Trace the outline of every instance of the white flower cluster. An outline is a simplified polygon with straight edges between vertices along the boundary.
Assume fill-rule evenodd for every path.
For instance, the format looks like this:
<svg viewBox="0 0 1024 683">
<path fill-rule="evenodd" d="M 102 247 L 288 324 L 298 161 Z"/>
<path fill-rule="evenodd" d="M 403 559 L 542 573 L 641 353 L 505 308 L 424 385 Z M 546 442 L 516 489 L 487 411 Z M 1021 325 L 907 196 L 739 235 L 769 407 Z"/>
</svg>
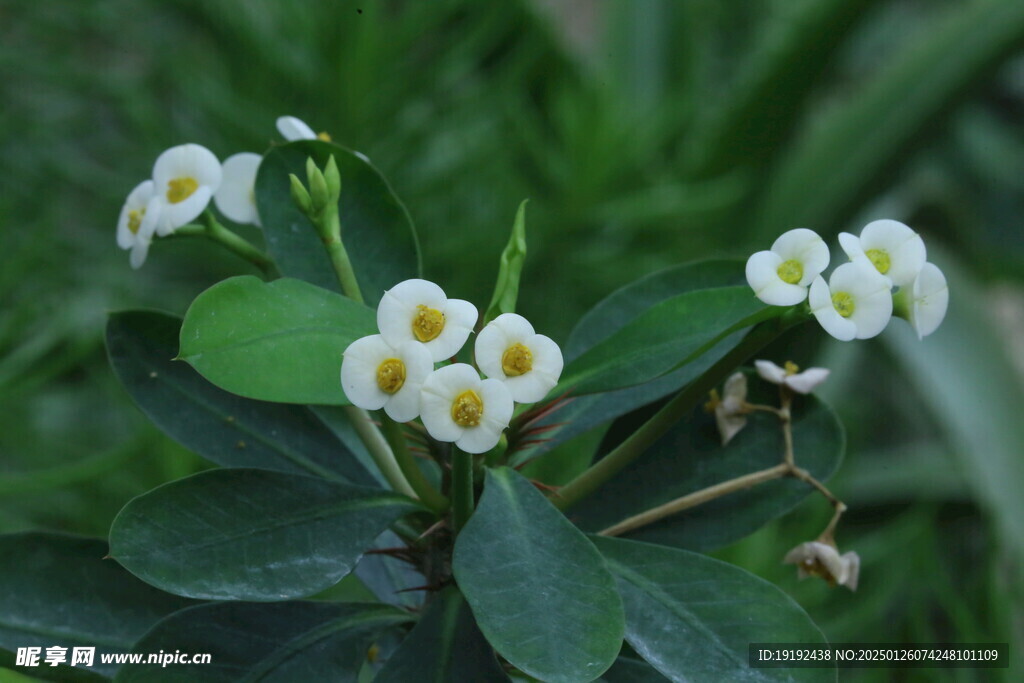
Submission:
<svg viewBox="0 0 1024 683">
<path fill-rule="evenodd" d="M 844 341 L 875 337 L 886 327 L 894 312 L 894 297 L 900 304 L 898 314 L 906 318 L 920 338 L 932 333 L 944 319 L 948 304 L 948 291 L 945 277 L 936 265 L 927 262 L 924 241 L 911 228 L 894 220 L 877 220 L 864 227 L 859 237 L 848 233 L 841 233 L 838 240 L 850 261 L 836 267 L 827 283 L 821 274 L 829 264 L 830 256 L 828 246 L 814 231 L 802 228 L 788 231 L 777 239 L 770 250 L 754 253 L 746 263 L 746 277 L 756 296 L 767 304 L 781 306 L 797 305 L 808 299 L 811 311 L 825 330 L 835 338 Z"/>
<path fill-rule="evenodd" d="M 155 161 L 151 179 L 142 182 L 131 191 L 121 211 L 117 231 L 117 244 L 123 249 L 130 249 L 130 265 L 137 269 L 143 264 L 154 236 L 167 236 L 199 217 L 208 206 L 212 199 L 221 213 L 234 223 L 260 225 L 254 194 L 255 179 L 262 157 L 258 154 L 245 152 L 232 155 L 221 164 L 213 153 L 201 145 L 190 143 L 166 149 Z M 277 128 L 286 140 L 313 139 L 319 137 L 305 123 L 295 117 L 285 116 L 277 119 Z"/>
<path fill-rule="evenodd" d="M 368 410 L 382 409 L 396 422 L 408 422 L 419 417 L 430 436 L 439 441 L 452 442 L 466 453 L 483 453 L 497 445 L 513 414 L 514 402 L 531 403 L 542 399 L 557 383 L 564 364 L 559 346 L 548 337 L 536 333 L 526 318 L 509 312 L 492 320 L 478 335 L 474 347 L 475 360 L 486 379 L 470 364 L 454 362 L 435 369 L 435 363 L 443 363 L 457 355 L 468 339 L 479 316 L 476 308 L 467 301 L 447 298 L 440 286 L 426 280 L 412 279 L 400 283 L 384 293 L 377 310 L 378 334 L 360 338 L 346 348 L 341 369 L 341 385 L 352 405 Z"/>
</svg>

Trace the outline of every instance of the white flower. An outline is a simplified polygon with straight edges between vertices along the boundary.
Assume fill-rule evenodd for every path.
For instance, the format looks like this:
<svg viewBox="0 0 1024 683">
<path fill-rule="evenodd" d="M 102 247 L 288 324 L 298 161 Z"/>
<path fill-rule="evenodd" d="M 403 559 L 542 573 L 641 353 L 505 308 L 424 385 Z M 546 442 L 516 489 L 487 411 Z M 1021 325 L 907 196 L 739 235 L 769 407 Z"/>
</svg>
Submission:
<svg viewBox="0 0 1024 683">
<path fill-rule="evenodd" d="M 161 199 L 161 214 L 156 233 L 163 236 L 172 233 L 178 228 L 194 220 L 205 210 L 221 182 L 222 173 L 220 164 L 211 151 L 199 145 L 189 143 L 168 149 L 159 156 L 154 165 L 153 178 L 157 194 Z"/>
<path fill-rule="evenodd" d="M 814 231 L 802 228 L 785 232 L 773 244 L 771 250 L 758 252 L 749 257 L 746 266 L 746 278 L 758 298 L 769 305 L 786 306 L 798 304 L 806 299 L 808 286 L 828 265 L 830 256 L 828 246 Z"/>
<path fill-rule="evenodd" d="M 447 298 L 441 287 L 429 281 L 411 278 L 396 285 L 384 293 L 377 310 L 377 324 L 383 338 L 391 346 L 396 347 L 410 340 L 421 341 L 430 353 L 433 361 L 438 362 L 453 357 L 464 345 L 477 319 L 477 309 L 467 301 Z"/>
<path fill-rule="evenodd" d="M 808 394 L 815 388 L 827 379 L 830 371 L 824 368 L 809 368 L 803 372 L 799 372 L 799 367 L 790 361 L 786 362 L 784 368 L 766 360 L 755 360 L 755 366 L 760 376 L 765 380 L 772 383 L 785 386 L 794 391 L 801 394 Z"/>
<path fill-rule="evenodd" d="M 293 141 L 311 139 L 318 139 L 317 135 L 304 121 L 292 116 L 281 116 L 276 121 L 276 126 L 281 135 L 288 141 Z"/>
<path fill-rule="evenodd" d="M 712 405 L 713 405 L 717 426 L 724 446 L 747 424 L 746 411 L 747 383 L 746 376 L 741 372 L 737 372 L 727 379 L 723 388 L 723 398 L 719 400 L 713 393 Z"/>
<path fill-rule="evenodd" d="M 505 385 L 497 379 L 481 379 L 475 369 L 469 365 L 459 363 L 440 368 L 428 376 L 420 393 L 420 412 L 423 423 L 431 437 L 439 441 L 452 442 L 463 451 L 474 454 L 488 451 L 497 444 L 513 413 L 513 399 Z"/>
<path fill-rule="evenodd" d="M 802 579 L 812 576 L 823 578 L 831 585 L 844 585 L 852 591 L 856 590 L 859 578 L 860 558 L 856 552 L 848 552 L 840 556 L 835 545 L 818 541 L 814 541 L 801 544 L 787 553 L 784 559 L 784 563 L 797 565 L 798 577 Z"/>
<path fill-rule="evenodd" d="M 380 335 L 372 335 L 356 340 L 345 350 L 341 370 L 341 384 L 346 395 L 353 405 L 368 410 L 384 409 L 387 415 L 397 422 L 407 422 L 419 416 L 419 395 L 422 384 L 433 369 L 433 364 L 427 351 L 422 344 L 410 341 L 395 348 L 388 345 Z"/>
<path fill-rule="evenodd" d="M 257 173 L 262 157 L 254 153 L 239 153 L 225 159 L 222 168 L 222 181 L 213 198 L 218 209 L 225 216 L 236 223 L 260 225 L 255 199 L 254 188 Z"/>
<path fill-rule="evenodd" d="M 532 403 L 540 400 L 557 384 L 564 362 L 559 346 L 547 336 L 536 334 L 531 324 L 522 316 L 512 313 L 505 313 L 495 318 L 479 334 L 475 343 L 475 358 L 478 366 L 486 377 L 497 379 L 505 384 L 515 401 L 522 403 Z"/>
<path fill-rule="evenodd" d="M 144 263 L 160 216 L 160 200 L 156 197 L 154 183 L 148 179 L 135 187 L 128 196 L 120 214 L 117 230 L 117 245 L 123 249 L 130 249 L 130 263 L 132 268 L 137 269 Z"/>
<path fill-rule="evenodd" d="M 840 243 L 850 260 L 875 269 L 890 283 L 890 287 L 907 285 L 914 281 L 926 260 L 926 250 L 923 240 L 911 228 L 897 221 L 886 219 L 872 222 L 864 227 L 859 238 L 849 233 L 840 233 L 839 238 Z"/>
<path fill-rule="evenodd" d="M 894 297 L 901 316 L 907 319 L 920 339 L 934 332 L 944 319 L 948 307 L 949 293 L 945 276 L 938 267 L 930 263 L 926 263 L 911 287 L 902 288 Z"/>
<path fill-rule="evenodd" d="M 888 282 L 873 269 L 854 263 L 846 263 L 836 268 L 827 285 L 822 277 L 818 276 L 811 285 L 809 299 L 810 309 L 824 329 L 835 338 L 844 341 L 874 337 L 884 329 L 892 314 L 893 303 Z"/>
</svg>

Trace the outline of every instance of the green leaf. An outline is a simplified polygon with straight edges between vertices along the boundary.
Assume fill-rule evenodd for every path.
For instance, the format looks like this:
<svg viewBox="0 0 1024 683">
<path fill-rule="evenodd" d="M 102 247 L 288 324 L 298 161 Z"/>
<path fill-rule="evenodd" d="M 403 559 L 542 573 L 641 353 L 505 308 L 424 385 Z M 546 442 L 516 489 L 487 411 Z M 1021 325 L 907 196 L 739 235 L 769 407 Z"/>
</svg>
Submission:
<svg viewBox="0 0 1024 683">
<path fill-rule="evenodd" d="M 1024 40 L 1024 4 L 1018 0 L 984 0 L 951 5 L 942 21 L 887 61 L 884 72 L 819 118 L 811 130 L 765 186 L 757 234 L 766 239 L 795 225 L 817 226 L 826 230 L 836 230 L 865 200 L 888 183 L 912 157 L 910 153 L 918 143 L 942 133 L 941 120 L 963 101 L 964 93 L 978 84 L 980 78 L 993 72 L 996 66 L 1016 52 Z"/>
<path fill-rule="evenodd" d="M 622 607 L 612 578 L 592 544 L 527 480 L 509 468 L 487 471 L 484 492 L 475 513 L 457 538 L 453 558 L 453 573 L 489 643 L 508 661 L 527 674 L 554 683 L 593 680 L 613 663 L 621 646 L 623 627 Z"/>
<path fill-rule="evenodd" d="M 941 434 L 953 445 L 952 451 L 964 466 L 954 476 L 963 477 L 999 527 L 1007 547 L 1024 561 L 1024 499 L 1019 490 L 1024 478 L 1024 432 L 1021 428 L 1020 406 L 1024 404 L 1024 393 L 1016 376 L 1008 370 L 1013 366 L 1006 352 L 1012 342 L 998 338 L 1007 333 L 995 325 L 983 305 L 987 293 L 950 259 L 944 257 L 940 262 L 950 284 L 949 314 L 935 333 L 920 341 L 904 321 L 894 321 L 880 339 L 902 364 L 921 401 L 918 408 L 932 412 Z"/>
<path fill-rule="evenodd" d="M 571 333 L 563 349 L 566 360 L 570 362 L 619 331 L 649 308 L 685 292 L 740 285 L 745 282 L 743 265 L 740 261 L 722 260 L 709 260 L 675 266 L 643 277 L 613 292 L 583 316 Z M 700 375 L 743 339 L 743 331 L 737 331 L 723 339 L 693 361 L 652 381 L 634 386 L 603 393 L 580 396 L 537 424 L 550 429 L 544 432 L 545 441 L 527 454 L 535 457 L 605 422 L 612 420 L 674 392 Z"/>
<path fill-rule="evenodd" d="M 827 641 L 805 612 L 779 588 L 734 566 L 696 553 L 618 539 L 595 537 L 594 541 L 615 577 L 626 611 L 626 639 L 639 655 L 673 681 L 705 680 L 808 681 L 836 680 L 835 669 L 750 669 L 748 661 L 748 645 L 752 642 L 784 642 L 822 644 Z"/>
<path fill-rule="evenodd" d="M 500 257 L 498 277 L 492 299 L 486 310 L 482 324 L 485 325 L 501 314 L 514 312 L 516 307 L 521 273 L 524 264 L 527 251 L 525 232 L 525 210 L 528 200 L 523 200 L 519 206 L 509 240 Z"/>
<path fill-rule="evenodd" d="M 343 352 L 356 339 L 377 333 L 374 311 L 361 304 L 299 280 L 283 279 L 267 283 L 252 276 L 242 276 L 224 280 L 200 294 L 188 309 L 181 330 L 180 356 L 217 387 L 247 398 L 284 403 L 348 405 L 340 384 L 340 370 Z"/>
<path fill-rule="evenodd" d="M 165 615 L 196 603 L 162 592 L 138 580 L 115 563 L 104 559 L 108 545 L 102 540 L 47 533 L 31 532 L 0 536 L 0 654 L 0 666 L 14 668 L 16 650 L 20 647 L 41 647 L 43 660 L 48 646 L 68 647 L 68 665 L 74 647 L 96 647 L 94 665 L 88 669 L 78 666 L 18 668 L 22 673 L 67 681 L 76 673 L 92 672 L 109 677 L 117 670 L 117 665 L 101 663 L 100 654 L 129 651 L 136 640 Z"/>
<path fill-rule="evenodd" d="M 367 547 L 397 518 L 418 508 L 413 501 L 393 493 L 302 476 L 255 469 L 226 469 L 203 472 L 162 486 L 129 502 L 115 518 L 110 533 L 111 555 L 134 574 L 149 583 L 177 594 L 200 598 L 273 601 L 311 595 L 329 587 L 349 573 Z"/>
<path fill-rule="evenodd" d="M 656 670 L 644 661 L 628 657 L 620 656 L 609 670 L 597 680 L 603 683 L 664 683 L 667 679 Z"/>
<path fill-rule="evenodd" d="M 481 683 L 508 681 L 508 677 L 500 667 L 492 649 L 477 627 L 469 607 L 457 589 L 450 587 L 434 598 L 417 624 L 374 679 L 375 683 L 407 683 L 411 681 L 426 683 L 464 682 Z"/>
<path fill-rule="evenodd" d="M 341 146 L 320 140 L 303 140 L 273 147 L 265 154 L 257 175 L 255 187 L 256 201 L 269 251 L 283 274 L 301 279 L 327 289 L 340 291 L 337 278 L 325 249 L 309 220 L 293 203 L 290 194 L 289 173 L 305 179 L 306 158 L 311 158 L 319 168 L 323 168 L 329 157 L 334 156 L 342 181 L 340 204 L 341 235 L 352 264 L 364 298 L 369 306 L 375 306 L 385 290 L 406 279 L 419 277 L 421 270 L 418 237 L 408 213 L 385 179 L 373 165 Z"/>
<path fill-rule="evenodd" d="M 154 664 L 123 667 L 116 679 L 119 683 L 182 681 L 224 682 L 247 681 L 324 681 L 355 683 L 372 644 L 387 629 L 411 620 L 408 614 L 392 607 L 376 604 L 289 602 L 273 604 L 247 603 L 227 603 L 204 605 L 178 612 L 159 623 L 136 644 L 132 651 L 136 653 L 202 653 L 211 655 L 209 664 L 158 666 Z"/>
<path fill-rule="evenodd" d="M 107 323 L 106 340 L 110 362 L 121 383 L 148 418 L 173 439 L 217 464 L 229 467 L 256 467 L 372 486 L 375 480 L 334 435 L 308 408 L 290 405 L 274 404 L 245 399 L 217 388 L 205 380 L 186 364 L 172 361 L 178 350 L 178 337 L 182 322 L 180 318 L 152 311 L 132 311 L 112 314 Z"/>
<path fill-rule="evenodd" d="M 571 389 L 575 395 L 602 392 L 644 383 L 678 369 L 698 357 L 726 336 L 768 318 L 779 315 L 785 308 L 767 307 L 755 298 L 748 285 L 692 290 L 673 296 L 651 306 L 619 329 L 596 344 L 567 365 L 559 385 L 552 393 Z"/>
<path fill-rule="evenodd" d="M 715 484 L 781 463 L 783 454 L 783 435 L 776 416 L 758 412 L 748 416 L 748 424 L 727 446 L 722 448 L 714 417 L 698 407 L 613 479 L 571 509 L 570 516 L 583 530 L 597 532 L 641 512 Z M 806 483 L 787 478 L 763 483 L 753 488 L 733 493 L 628 533 L 629 538 L 694 550 L 710 550 L 740 539 L 793 508 L 814 490 Z M 845 447 L 844 431 L 836 416 L 824 403 L 812 396 L 797 396 L 792 411 L 795 462 L 823 482 L 837 470 Z M 776 388 L 752 374 L 748 377 L 750 402 L 764 404 L 778 403 Z M 630 432 L 632 427 L 624 417 L 621 428 Z"/>
</svg>

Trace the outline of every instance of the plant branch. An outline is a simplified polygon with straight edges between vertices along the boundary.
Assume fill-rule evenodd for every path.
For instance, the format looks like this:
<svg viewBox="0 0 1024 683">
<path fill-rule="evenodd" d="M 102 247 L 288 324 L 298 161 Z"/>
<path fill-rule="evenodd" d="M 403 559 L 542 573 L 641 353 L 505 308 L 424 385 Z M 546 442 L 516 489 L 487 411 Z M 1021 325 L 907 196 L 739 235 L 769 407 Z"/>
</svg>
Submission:
<svg viewBox="0 0 1024 683">
<path fill-rule="evenodd" d="M 705 372 L 686 387 L 634 433 L 604 457 L 559 490 L 551 502 L 563 511 L 591 494 L 607 481 L 641 455 L 705 398 L 706 394 L 738 366 L 788 328 L 807 319 L 807 313 L 801 308 L 793 308 L 777 319 L 763 322 L 754 327 L 742 341 Z"/>
<path fill-rule="evenodd" d="M 395 491 L 418 500 L 417 495 L 404 476 L 388 443 L 373 423 L 365 410 L 352 406 L 346 406 L 344 410 L 353 427 L 384 476 Z"/>
<path fill-rule="evenodd" d="M 221 224 L 210 211 L 206 211 L 204 215 L 206 223 L 203 234 L 213 241 L 251 263 L 258 268 L 268 277 L 276 277 L 278 272 L 274 263 L 269 257 L 249 242 Z M 191 232 L 185 232 L 181 234 L 196 234 Z M 187 228 L 192 226 L 182 226 Z"/>
<path fill-rule="evenodd" d="M 397 465 L 404 477 L 421 501 L 438 514 L 443 513 L 449 506 L 449 500 L 434 488 L 423 473 L 409 449 L 401 426 L 385 414 L 381 416 L 383 434 L 391 450 Z"/>
<path fill-rule="evenodd" d="M 457 535 L 472 515 L 474 507 L 473 480 L 473 460 L 472 456 L 453 447 L 452 452 L 452 473 L 451 486 L 453 529 Z"/>
</svg>

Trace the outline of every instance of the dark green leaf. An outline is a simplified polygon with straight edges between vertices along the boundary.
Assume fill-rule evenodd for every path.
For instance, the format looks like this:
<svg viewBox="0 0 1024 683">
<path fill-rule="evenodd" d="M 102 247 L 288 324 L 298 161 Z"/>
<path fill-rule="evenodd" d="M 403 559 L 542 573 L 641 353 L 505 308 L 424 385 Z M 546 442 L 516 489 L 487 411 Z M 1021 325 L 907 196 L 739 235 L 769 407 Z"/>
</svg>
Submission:
<svg viewBox="0 0 1024 683">
<path fill-rule="evenodd" d="M 289 173 L 305 179 L 305 161 L 310 157 L 322 169 L 329 156 L 334 155 L 341 177 L 340 215 L 343 241 L 351 260 L 363 295 L 368 305 L 375 306 L 385 290 L 399 282 L 420 275 L 420 258 L 417 236 L 408 213 L 379 171 L 368 162 L 343 147 L 323 141 L 304 140 L 272 147 L 265 155 L 258 172 L 255 189 L 258 208 L 269 250 L 282 273 L 340 292 L 335 273 L 323 245 L 308 219 L 291 201 L 289 186 Z"/>
<path fill-rule="evenodd" d="M 682 293 L 655 304 L 569 363 L 559 384 L 560 389 L 572 389 L 574 394 L 596 393 L 636 385 L 652 380 L 683 366 L 716 344 L 721 338 L 780 312 L 781 308 L 767 308 L 755 298 L 748 285 L 694 290 Z"/>
<path fill-rule="evenodd" d="M 501 314 L 514 312 L 517 302 L 521 272 L 525 261 L 527 248 L 525 234 L 525 209 L 528 200 L 524 200 L 519 206 L 509 240 L 500 257 L 499 268 L 495 290 L 482 322 L 485 325 Z"/>
<path fill-rule="evenodd" d="M 340 383 L 340 370 L 343 352 L 352 341 L 377 332 L 374 312 L 362 304 L 299 280 L 283 279 L 266 283 L 250 275 L 224 280 L 199 295 L 187 311 L 181 331 L 180 358 L 187 361 L 207 379 L 224 390 L 249 398 L 286 403 L 347 405 Z"/>
<path fill-rule="evenodd" d="M 760 412 L 750 415 L 747 426 L 726 446 L 722 448 L 714 417 L 699 407 L 593 495 L 574 506 L 568 515 L 584 530 L 596 532 L 643 511 L 723 481 L 781 463 L 783 454 L 783 437 L 777 418 Z M 627 537 L 693 550 L 710 550 L 746 536 L 774 518 L 790 510 L 814 490 L 808 484 L 789 478 L 762 483 L 754 488 L 733 493 L 631 532 Z M 795 461 L 822 482 L 832 475 L 841 461 L 845 442 L 841 424 L 828 406 L 812 396 L 797 396 L 792 412 Z M 751 401 L 757 403 L 778 403 L 775 387 L 752 375 L 749 379 Z"/>
<path fill-rule="evenodd" d="M 411 681 L 426 683 L 485 683 L 509 680 L 497 662 L 493 650 L 480 632 L 467 603 L 455 588 L 449 588 L 434 598 L 418 623 L 387 662 L 374 681 L 378 683 L 407 683 Z"/>
<path fill-rule="evenodd" d="M 374 480 L 367 471 L 308 408 L 262 402 L 243 398 L 214 387 L 186 364 L 172 360 L 177 353 L 181 318 L 156 312 L 132 311 L 110 315 L 106 332 L 106 341 L 111 364 L 121 382 L 140 408 L 155 424 L 176 441 L 214 462 L 227 467 L 254 467 L 308 475 L 372 486 Z"/>
<path fill-rule="evenodd" d="M 645 662 L 631 657 L 620 656 L 613 665 L 598 681 L 605 683 L 664 683 L 667 679 L 655 669 Z"/>
<path fill-rule="evenodd" d="M 621 646 L 623 627 L 622 607 L 612 578 L 592 544 L 525 478 L 508 468 L 488 470 L 483 494 L 476 512 L 457 538 L 452 568 L 459 587 L 470 604 L 482 632 L 494 648 L 513 665 L 532 676 L 555 683 L 593 680 L 612 664 Z"/>
<path fill-rule="evenodd" d="M 310 595 L 331 586 L 348 573 L 377 536 L 403 514 L 418 508 L 413 501 L 393 493 L 290 474 L 253 469 L 226 469 L 203 472 L 165 485 L 132 500 L 120 511 L 111 528 L 111 555 L 134 574 L 151 584 L 180 595 L 217 599 L 279 600 Z"/>
<path fill-rule="evenodd" d="M 827 641 L 804 611 L 780 589 L 732 565 L 691 552 L 612 538 L 594 537 L 594 541 L 616 578 L 626 611 L 626 639 L 639 655 L 673 681 L 707 680 L 808 681 L 836 680 L 835 669 L 750 669 L 748 662 L 748 645 L 752 642 L 784 642 L 822 644 Z"/>
<path fill-rule="evenodd" d="M 108 677 L 113 675 L 118 666 L 101 663 L 100 654 L 129 651 L 139 637 L 166 615 L 195 603 L 189 600 L 162 592 L 138 580 L 111 560 L 104 560 L 108 545 L 101 540 L 46 533 L 31 532 L 0 536 L 0 659 L 0 665 L 13 668 L 18 647 L 42 647 L 41 660 L 45 659 L 46 647 L 66 646 L 69 665 L 73 647 L 96 647 L 94 665 L 88 668 L 77 666 L 18 668 L 28 675 L 68 680 L 77 672 L 88 678 L 88 671 Z"/>
<path fill-rule="evenodd" d="M 164 652 L 169 653 L 210 654 L 210 664 L 157 666 L 153 664 L 123 667 L 116 679 L 119 683 L 147 681 L 226 681 L 310 681 L 355 682 L 370 647 L 384 630 L 411 620 L 407 613 L 385 605 L 299 602 L 277 604 L 229 603 L 205 605 L 179 612 L 160 622 L 135 645 L 133 652 L 144 654 Z"/>
</svg>

